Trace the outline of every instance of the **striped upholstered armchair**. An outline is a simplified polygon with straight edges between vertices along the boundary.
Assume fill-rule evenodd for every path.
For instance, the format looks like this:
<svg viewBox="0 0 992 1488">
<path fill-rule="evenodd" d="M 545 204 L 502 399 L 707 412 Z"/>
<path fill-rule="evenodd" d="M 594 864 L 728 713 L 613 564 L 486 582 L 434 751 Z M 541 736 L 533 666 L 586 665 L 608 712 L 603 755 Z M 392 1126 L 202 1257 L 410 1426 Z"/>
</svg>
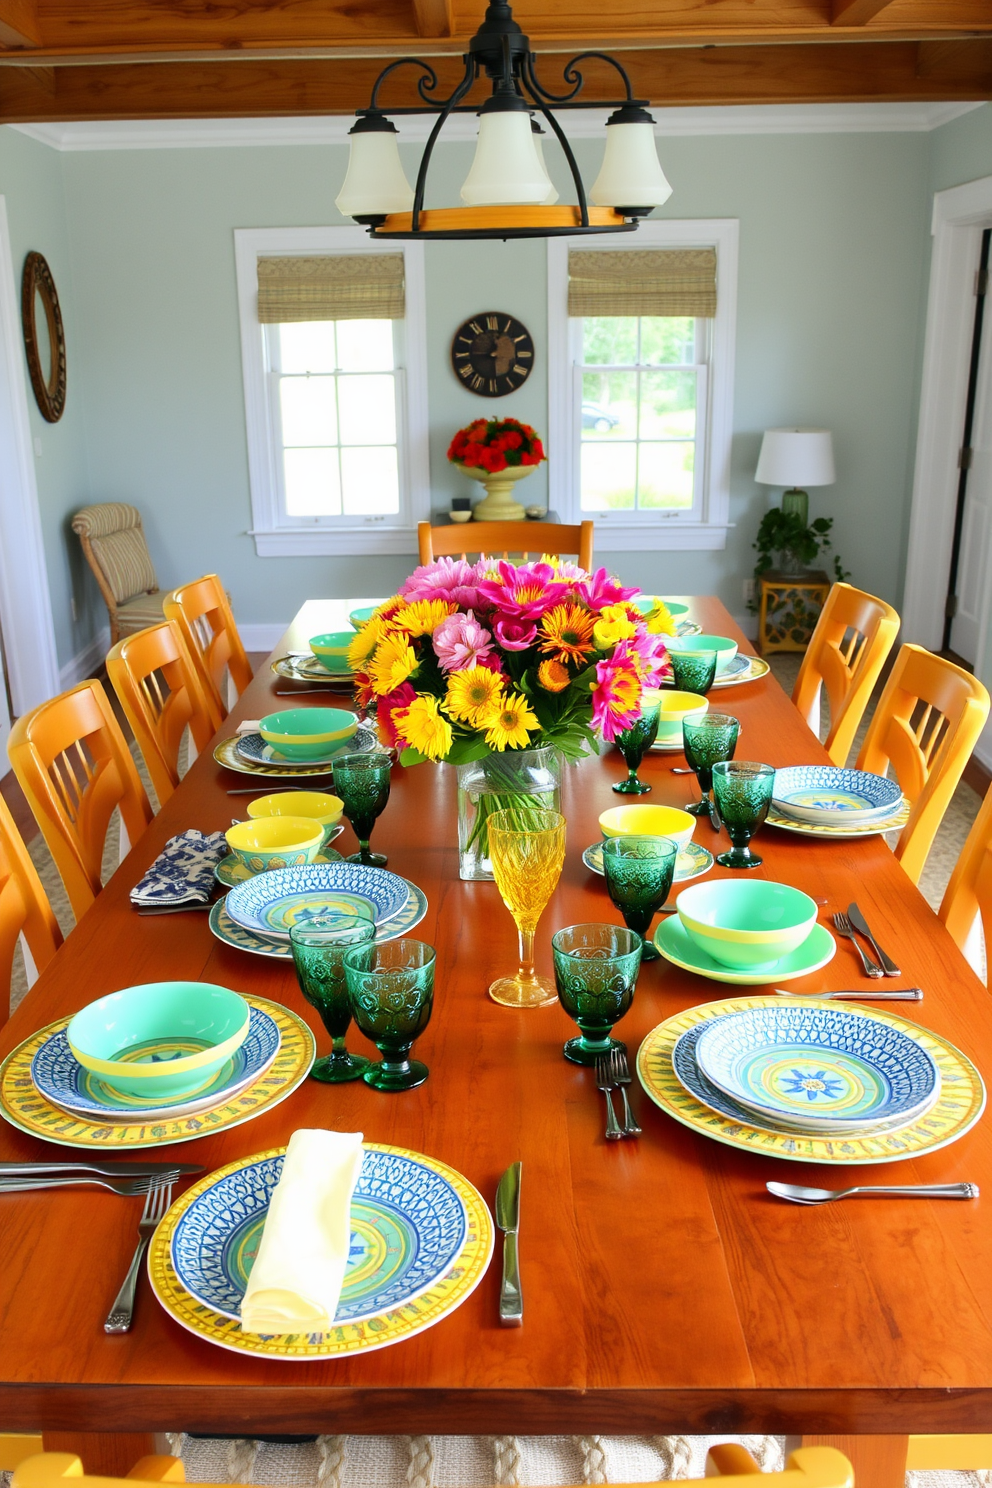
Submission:
<svg viewBox="0 0 992 1488">
<path fill-rule="evenodd" d="M 79 536 L 84 554 L 93 572 L 108 609 L 112 642 L 163 620 L 163 599 L 144 535 L 140 513 L 135 507 L 124 503 L 107 503 L 83 508 L 72 519 L 72 528 Z"/>
</svg>

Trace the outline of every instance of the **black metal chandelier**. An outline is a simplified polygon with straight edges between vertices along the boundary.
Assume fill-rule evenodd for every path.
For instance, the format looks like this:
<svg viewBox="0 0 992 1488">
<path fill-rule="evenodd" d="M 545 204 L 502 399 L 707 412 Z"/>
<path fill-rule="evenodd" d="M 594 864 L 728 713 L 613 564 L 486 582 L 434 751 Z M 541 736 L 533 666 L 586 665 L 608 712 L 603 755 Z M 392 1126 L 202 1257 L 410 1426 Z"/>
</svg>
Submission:
<svg viewBox="0 0 992 1488">
<path fill-rule="evenodd" d="M 434 98 L 439 81 L 432 65 L 418 57 L 401 58 L 389 64 L 376 79 L 368 108 L 359 109 L 352 131 L 348 171 L 335 205 L 378 239 L 467 239 L 553 236 L 634 231 L 638 220 L 672 195 L 658 159 L 648 101 L 634 98 L 628 73 L 616 59 L 598 50 L 581 53 L 564 65 L 563 78 L 570 91 L 557 96 L 538 81 L 535 55 L 505 0 L 490 0 L 484 20 L 463 57 L 464 75 L 447 99 Z M 475 158 L 461 190 L 464 207 L 424 209 L 424 196 L 433 150 L 447 119 L 454 113 L 478 113 L 480 124 Z M 380 88 L 393 71 L 406 65 L 420 68 L 417 104 L 387 110 L 391 115 L 436 114 L 412 190 L 399 157 L 396 126 L 378 104 Z M 615 110 L 606 122 L 606 149 L 600 173 L 587 194 L 572 148 L 554 113 L 558 109 L 605 108 Z M 577 205 L 555 206 L 558 195 L 544 165 L 541 141 L 544 136 L 534 114 L 542 115 L 562 148 L 576 189 Z M 579 101 L 584 82 L 578 64 L 595 59 L 613 66 L 623 79 L 624 99 Z M 481 107 L 461 102 L 483 73 L 492 81 L 492 95 Z"/>
</svg>

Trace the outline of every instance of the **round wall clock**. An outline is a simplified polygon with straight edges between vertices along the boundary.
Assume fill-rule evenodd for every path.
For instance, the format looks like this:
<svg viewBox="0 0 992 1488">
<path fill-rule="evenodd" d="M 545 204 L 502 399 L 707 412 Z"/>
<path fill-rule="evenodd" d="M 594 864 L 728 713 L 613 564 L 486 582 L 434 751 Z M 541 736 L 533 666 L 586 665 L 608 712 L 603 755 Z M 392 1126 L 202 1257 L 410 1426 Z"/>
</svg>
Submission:
<svg viewBox="0 0 992 1488">
<path fill-rule="evenodd" d="M 454 334 L 451 351 L 452 365 L 459 380 L 471 391 L 485 397 L 501 397 L 519 388 L 531 373 L 534 360 L 534 344 L 529 332 L 519 320 L 504 312 L 484 312 L 465 322 Z"/>
</svg>

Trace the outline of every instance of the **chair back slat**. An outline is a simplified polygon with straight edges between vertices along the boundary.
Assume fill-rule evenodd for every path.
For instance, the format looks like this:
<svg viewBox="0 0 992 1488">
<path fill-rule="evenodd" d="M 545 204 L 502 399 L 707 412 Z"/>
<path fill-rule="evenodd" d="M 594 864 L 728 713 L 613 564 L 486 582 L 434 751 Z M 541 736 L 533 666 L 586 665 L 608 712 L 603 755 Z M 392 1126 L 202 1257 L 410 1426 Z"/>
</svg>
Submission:
<svg viewBox="0 0 992 1488">
<path fill-rule="evenodd" d="M 210 742 L 216 727 L 197 671 L 177 622 L 166 620 L 119 642 L 107 656 L 107 671 L 145 760 L 160 806 L 179 784 L 179 753 L 188 726 L 197 752 Z"/>
<path fill-rule="evenodd" d="M 163 605 L 166 618 L 176 622 L 199 674 L 202 689 L 206 697 L 215 730 L 227 715 L 226 680 L 229 674 L 239 697 L 252 679 L 252 670 L 235 622 L 225 589 L 218 575 L 211 574 L 178 588 L 166 596 Z"/>
<path fill-rule="evenodd" d="M 825 745 L 834 764 L 844 766 L 873 689 L 898 634 L 900 622 L 897 612 L 883 601 L 841 582 L 832 586 L 802 662 L 793 693 L 793 701 L 814 732 L 819 732 L 820 694 L 825 691 L 829 702 L 831 727 Z"/>
<path fill-rule="evenodd" d="M 9 994 L 15 952 L 19 937 L 23 934 L 37 970 L 42 972 L 64 939 L 43 886 L 7 804 L 0 797 L 0 1027 L 9 1015 Z"/>
</svg>

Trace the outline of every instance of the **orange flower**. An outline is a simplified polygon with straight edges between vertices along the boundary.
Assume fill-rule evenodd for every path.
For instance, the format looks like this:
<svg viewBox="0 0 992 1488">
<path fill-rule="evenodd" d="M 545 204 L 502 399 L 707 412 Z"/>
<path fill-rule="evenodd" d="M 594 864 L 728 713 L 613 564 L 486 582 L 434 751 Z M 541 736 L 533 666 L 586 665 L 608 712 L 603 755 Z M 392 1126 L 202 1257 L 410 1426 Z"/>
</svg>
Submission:
<svg viewBox="0 0 992 1488">
<path fill-rule="evenodd" d="M 548 691 L 556 693 L 562 691 L 569 686 L 570 678 L 568 671 L 559 661 L 550 658 L 541 662 L 538 671 L 538 678 L 540 685 Z"/>
<path fill-rule="evenodd" d="M 541 619 L 539 648 L 553 657 L 557 662 L 579 661 L 593 649 L 592 640 L 595 617 L 582 607 L 571 603 L 555 605 Z"/>
</svg>

